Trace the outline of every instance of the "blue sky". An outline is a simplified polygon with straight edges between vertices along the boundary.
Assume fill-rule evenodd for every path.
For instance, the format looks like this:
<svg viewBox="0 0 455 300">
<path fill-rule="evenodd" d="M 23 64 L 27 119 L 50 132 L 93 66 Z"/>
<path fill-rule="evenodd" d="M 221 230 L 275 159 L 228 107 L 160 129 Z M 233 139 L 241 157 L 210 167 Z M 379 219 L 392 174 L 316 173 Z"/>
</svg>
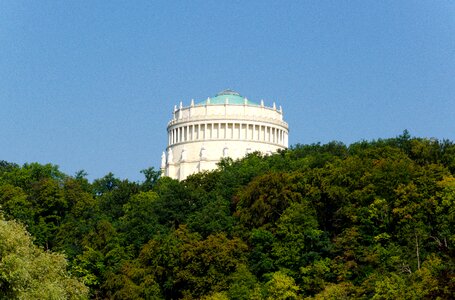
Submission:
<svg viewBox="0 0 455 300">
<path fill-rule="evenodd" d="M 166 144 L 166 125 L 171 116 L 173 106 L 181 101 L 189 105 L 191 98 L 202 100 L 228 87 L 255 101 L 262 99 L 269 105 L 274 101 L 283 106 L 284 116 L 290 127 L 290 144 L 304 144 L 337 140 L 349 144 L 356 141 L 393 137 L 408 129 L 413 136 L 455 139 L 455 2 L 451 1 L 38 1 L 2 0 L 0 4 L 0 159 L 18 163 L 34 162 L 58 164 L 61 170 L 71 175 L 82 169 L 87 170 L 90 179 L 99 178 L 111 172 L 121 178 L 143 180 L 139 170 L 152 166 L 159 167 L 160 155 Z"/>
</svg>

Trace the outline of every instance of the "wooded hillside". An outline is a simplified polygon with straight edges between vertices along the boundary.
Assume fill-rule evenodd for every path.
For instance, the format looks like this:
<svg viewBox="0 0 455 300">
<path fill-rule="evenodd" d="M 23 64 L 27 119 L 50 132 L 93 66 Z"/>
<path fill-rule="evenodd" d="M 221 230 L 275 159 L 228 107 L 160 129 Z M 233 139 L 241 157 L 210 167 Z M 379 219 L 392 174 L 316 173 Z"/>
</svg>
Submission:
<svg viewBox="0 0 455 300">
<path fill-rule="evenodd" d="M 89 183 L 83 170 L 72 176 L 62 173 L 57 166 L 33 163 L 22 165 L 0 161 L 0 210 L 4 220 L 14 220 L 12 230 L 24 230 L 16 222 L 22 223 L 41 249 L 65 254 L 68 261 L 66 280 L 71 280 L 74 289 L 60 292 L 67 298 L 84 299 L 87 293 L 74 278 L 79 278 L 90 290 L 90 298 L 99 299 L 410 299 L 453 299 L 455 295 L 455 148 L 454 142 L 410 137 L 406 131 L 396 138 L 356 143 L 349 146 L 336 142 L 326 144 L 298 145 L 271 156 L 252 154 L 240 161 L 224 160 L 217 171 L 193 175 L 181 182 L 166 178 L 159 178 L 159 173 L 152 168 L 142 171 L 145 177 L 144 182 L 132 182 L 120 179 L 111 174 Z M 11 289 L 21 281 L 9 275 L 15 266 L 5 262 L 6 256 L 0 256 L 0 299 L 12 299 Z M 6 240 L 0 241 L 0 255 L 6 246 Z"/>
</svg>

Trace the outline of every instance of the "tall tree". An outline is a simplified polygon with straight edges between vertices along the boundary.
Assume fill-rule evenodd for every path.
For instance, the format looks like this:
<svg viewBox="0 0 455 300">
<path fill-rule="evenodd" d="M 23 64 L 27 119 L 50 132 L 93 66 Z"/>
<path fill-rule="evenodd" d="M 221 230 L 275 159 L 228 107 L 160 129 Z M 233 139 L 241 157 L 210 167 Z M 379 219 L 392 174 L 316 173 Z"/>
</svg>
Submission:
<svg viewBox="0 0 455 300">
<path fill-rule="evenodd" d="M 67 261 L 63 255 L 46 251 L 32 244 L 32 238 L 26 231 L 23 226 L 13 221 L 5 221 L 0 215 L 0 299 L 88 299 L 88 289 L 77 279 L 71 276 L 67 270 Z"/>
</svg>

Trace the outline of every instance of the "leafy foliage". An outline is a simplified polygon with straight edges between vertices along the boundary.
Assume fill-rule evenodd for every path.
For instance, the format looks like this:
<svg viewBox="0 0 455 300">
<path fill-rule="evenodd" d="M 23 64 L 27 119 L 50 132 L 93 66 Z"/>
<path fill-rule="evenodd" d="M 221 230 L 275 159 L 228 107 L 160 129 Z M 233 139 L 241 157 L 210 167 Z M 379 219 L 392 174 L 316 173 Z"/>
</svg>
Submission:
<svg viewBox="0 0 455 300">
<path fill-rule="evenodd" d="M 406 299 L 453 299 L 455 294 L 455 145 L 451 141 L 419 138 L 414 138 L 406 131 L 396 138 L 362 141 L 346 146 L 338 141 L 326 144 L 298 145 L 270 156 L 254 153 L 241 160 L 223 159 L 215 171 L 195 174 L 180 182 L 161 176 L 152 168 L 143 170 L 144 182 L 121 180 L 111 173 L 90 183 L 83 170 L 72 176 L 62 174 L 55 165 L 26 164 L 22 166 L 0 160 L 0 208 L 6 221 L 0 221 L 10 234 L 0 239 L 0 259 L 13 259 L 7 263 L 0 263 L 0 287 L 3 298 L 55 298 L 62 293 L 68 298 L 83 298 L 87 295 L 84 286 L 67 272 L 65 261 L 61 255 L 41 250 L 61 251 L 68 257 L 71 274 L 78 277 L 90 290 L 90 297 L 97 299 Z M 59 270 L 60 277 L 51 272 L 55 286 L 40 277 L 44 274 L 42 261 Z M 33 295 L 34 280 L 42 280 L 48 291 Z M 21 242 L 8 247 L 18 249 L 6 255 L 5 248 L 13 239 L 12 231 Z M 39 248 L 31 244 L 31 238 L 17 222 L 24 224 Z M 35 270 L 25 266 L 35 265 Z"/>
<path fill-rule="evenodd" d="M 6 221 L 0 216 L 0 299 L 87 299 L 88 290 L 81 282 L 71 276 L 67 270 L 67 262 L 64 256 L 60 254 L 45 251 L 32 243 L 32 238 L 28 233 L 23 226 L 13 221 Z"/>
</svg>

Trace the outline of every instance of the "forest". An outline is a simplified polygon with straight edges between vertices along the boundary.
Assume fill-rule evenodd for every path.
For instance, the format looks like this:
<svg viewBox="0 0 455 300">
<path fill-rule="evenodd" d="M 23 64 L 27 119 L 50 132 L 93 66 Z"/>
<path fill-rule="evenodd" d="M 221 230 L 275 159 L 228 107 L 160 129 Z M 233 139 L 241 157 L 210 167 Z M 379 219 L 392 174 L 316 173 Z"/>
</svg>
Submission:
<svg viewBox="0 0 455 300">
<path fill-rule="evenodd" d="M 406 131 L 395 138 L 356 142 L 348 146 L 340 142 L 295 146 L 270 156 L 253 153 L 241 160 L 222 159 L 217 170 L 193 175 L 181 182 L 165 177 L 151 167 L 142 171 L 144 180 L 136 182 L 118 178 L 112 173 L 90 182 L 84 170 L 72 175 L 65 174 L 54 164 L 28 163 L 21 165 L 0 160 L 0 299 L 326 299 L 455 299 L 455 145 L 452 141 L 413 137 Z"/>
</svg>

